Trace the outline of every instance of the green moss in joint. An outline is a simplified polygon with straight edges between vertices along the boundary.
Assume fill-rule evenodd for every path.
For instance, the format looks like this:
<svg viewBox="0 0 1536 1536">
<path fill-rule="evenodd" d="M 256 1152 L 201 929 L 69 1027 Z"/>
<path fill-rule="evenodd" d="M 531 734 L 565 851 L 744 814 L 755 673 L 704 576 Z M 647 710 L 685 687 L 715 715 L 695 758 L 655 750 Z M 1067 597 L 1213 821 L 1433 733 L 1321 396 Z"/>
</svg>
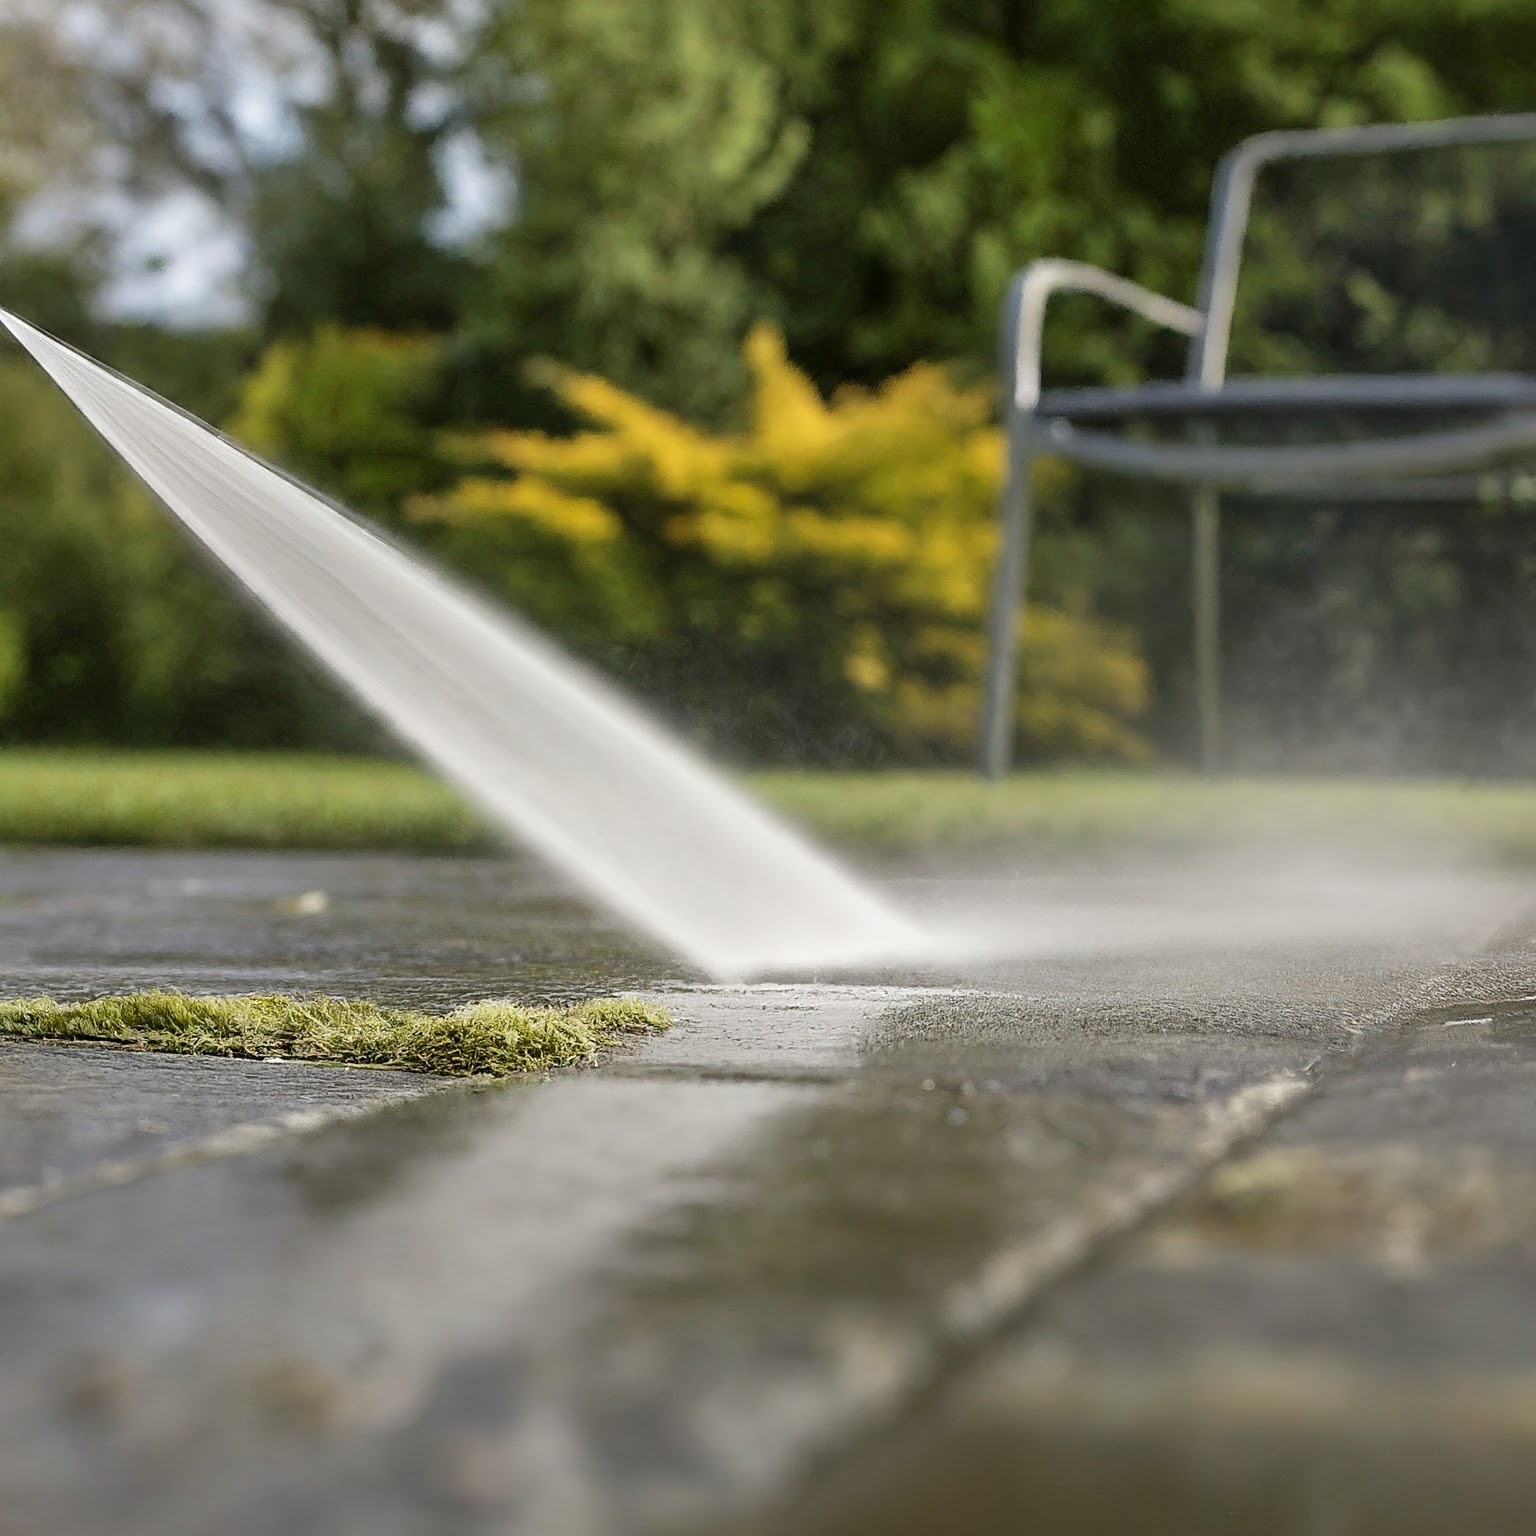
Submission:
<svg viewBox="0 0 1536 1536">
<path fill-rule="evenodd" d="M 471 1003 L 441 1015 L 340 998 L 263 995 L 196 997 L 168 991 L 149 991 L 70 1005 L 45 997 L 0 1001 L 0 1037 L 114 1045 L 132 1049 L 262 1059 L 278 1057 L 328 1064 L 392 1068 L 447 1075 L 509 1075 L 580 1064 L 625 1038 L 663 1030 L 672 1022 L 662 1009 L 635 999 L 598 999 L 567 1006 L 526 1006 L 495 1000 Z"/>
</svg>

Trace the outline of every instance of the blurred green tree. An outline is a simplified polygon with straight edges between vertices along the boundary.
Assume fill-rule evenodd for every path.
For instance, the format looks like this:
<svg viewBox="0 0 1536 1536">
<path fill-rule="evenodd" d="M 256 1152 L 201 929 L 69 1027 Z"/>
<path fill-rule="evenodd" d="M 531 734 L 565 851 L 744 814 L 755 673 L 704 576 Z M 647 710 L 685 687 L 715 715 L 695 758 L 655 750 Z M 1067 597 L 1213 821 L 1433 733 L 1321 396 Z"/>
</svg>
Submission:
<svg viewBox="0 0 1536 1536">
<path fill-rule="evenodd" d="M 442 8 L 423 0 L 384 7 L 355 0 L 303 0 L 302 13 L 323 57 L 329 82 L 323 93 L 293 109 L 300 143 L 290 154 L 258 162 L 253 171 L 249 228 L 257 281 L 268 331 L 302 335 L 325 321 L 402 330 L 451 328 L 459 315 L 471 269 L 466 257 L 445 244 L 435 231 L 449 204 L 441 156 L 451 137 L 463 127 L 460 102 L 430 44 L 410 23 L 423 24 Z"/>
<path fill-rule="evenodd" d="M 971 378 L 990 368 L 997 303 L 1010 270 L 1044 253 L 1084 257 L 1181 296 L 1192 291 L 1211 170 L 1225 147 L 1259 129 L 1526 107 L 1536 13 L 1527 0 L 1299 0 L 1283 8 L 1233 0 L 482 0 L 0 0 L 0 227 L 49 187 L 90 218 L 97 191 L 201 197 L 243 234 L 259 335 L 185 339 L 104 325 L 90 303 L 110 254 L 86 232 L 58 255 L 0 237 L 0 298 L 217 419 L 228 419 L 239 375 L 276 334 L 293 350 L 266 355 L 238 419 L 259 444 L 279 444 L 296 468 L 374 512 L 441 481 L 428 428 L 442 421 L 576 426 L 523 377 L 531 357 L 557 358 L 715 428 L 740 426 L 750 402 L 738 345 L 754 319 L 768 317 L 821 391 L 890 378 L 920 359 L 950 362 Z M 1181 605 L 1167 601 L 1186 556 L 1175 523 L 1063 498 L 1044 510 L 1037 585 L 1049 601 L 1085 592 L 1095 610 L 1136 625 L 1168 700 L 1186 643 Z M 138 651 L 111 626 L 48 636 L 19 576 L 12 612 L 28 659 L 10 720 L 123 720 Z M 85 601 L 97 560 L 119 577 L 130 568 L 79 510 L 86 495 L 27 473 L 6 494 L 14 570 L 44 572 L 78 539 Z M 1048 336 L 1050 372 L 1062 380 L 1122 379 L 1178 367 L 1178 346 L 1085 303 L 1064 305 Z M 1431 538 L 1400 546 L 1402 613 L 1440 612 L 1450 633 L 1478 590 L 1470 555 Z M 445 165 L 478 144 L 514 197 L 512 220 L 475 243 L 452 231 Z M 330 324 L 442 335 L 434 363 L 391 414 L 388 347 L 349 353 Z M 167 677 L 187 678 L 215 619 L 167 575 L 169 596 L 151 626 Z M 1305 581 L 1285 537 L 1266 531 L 1241 552 L 1251 592 Z M 1371 292 L 1344 318 L 1396 343 L 1410 329 Z M 120 703 L 98 710 L 47 658 L 70 654 Z M 355 365 L 357 417 L 326 417 L 323 393 Z M 1339 591 L 1376 557 L 1362 544 L 1338 552 Z M 200 731 L 222 718 L 212 683 L 185 717 Z M 1358 634 L 1318 667 L 1356 670 L 1366 641 Z M 1438 343 L 1448 310 L 1413 323 Z M 1337 284 L 1329 324 L 1355 299 Z"/>
<path fill-rule="evenodd" d="M 375 738 L 367 726 L 304 666 L 271 626 L 234 597 L 165 512 L 148 496 L 30 361 L 0 359 L 0 410 L 10 427 L 0 444 L 0 538 L 7 552 L 0 569 L 0 740 L 258 745 L 355 745 Z"/>
<path fill-rule="evenodd" d="M 1028 258 L 1057 254 L 1095 261 L 1179 296 L 1192 292 L 1211 176 L 1217 157 L 1245 134 L 1278 127 L 1426 117 L 1527 105 L 1536 12 L 1525 0 L 1476 0 L 1430 7 L 1417 0 L 1302 0 L 1279 8 L 1235 0 L 755 0 L 522 0 L 497 7 L 485 44 L 507 68 L 482 72 L 480 117 L 495 152 L 518 169 L 519 216 L 499 242 L 497 269 L 475 318 L 519 352 L 542 352 L 597 371 L 683 410 L 721 413 L 742 387 L 734 348 L 751 316 L 772 316 L 821 387 L 882 378 L 923 356 L 987 366 L 1006 278 Z M 1066 378 L 1123 378 L 1177 359 L 1145 330 L 1107 328 L 1102 311 L 1066 306 L 1050 340 L 1053 364 Z"/>
<path fill-rule="evenodd" d="M 522 356 L 545 354 L 594 371 L 690 415 L 716 419 L 742 396 L 739 341 L 761 306 L 760 286 L 729 247 L 789 185 L 809 146 L 808 129 L 786 109 L 783 73 L 755 42 L 753 6 L 721 6 L 713 0 L 523 0 L 499 7 L 486 43 L 505 67 L 476 88 L 489 92 L 477 114 L 491 150 L 517 168 L 517 217 L 501 237 L 493 269 L 470 311 L 470 324 L 489 345 Z"/>
<path fill-rule="evenodd" d="M 83 158 L 69 181 L 100 226 L 120 219 L 121 199 L 176 195 L 202 205 L 244 238 L 247 260 L 242 283 L 267 329 L 300 334 L 327 318 L 401 328 L 450 326 L 456 316 L 465 264 L 441 233 L 448 206 L 443 157 L 465 128 L 462 93 L 453 85 L 477 34 L 468 7 L 425 0 L 162 0 L 86 0 L 3 0 L 0 29 L 56 83 L 83 138 L 112 152 Z"/>
<path fill-rule="evenodd" d="M 303 340 L 281 340 L 270 347 L 244 383 L 229 428 L 236 438 L 355 509 L 388 520 L 408 497 L 446 483 L 449 471 L 429 416 L 441 367 L 441 347 L 430 338 L 393 335 L 375 330 L 349 330 L 327 323 Z"/>
</svg>

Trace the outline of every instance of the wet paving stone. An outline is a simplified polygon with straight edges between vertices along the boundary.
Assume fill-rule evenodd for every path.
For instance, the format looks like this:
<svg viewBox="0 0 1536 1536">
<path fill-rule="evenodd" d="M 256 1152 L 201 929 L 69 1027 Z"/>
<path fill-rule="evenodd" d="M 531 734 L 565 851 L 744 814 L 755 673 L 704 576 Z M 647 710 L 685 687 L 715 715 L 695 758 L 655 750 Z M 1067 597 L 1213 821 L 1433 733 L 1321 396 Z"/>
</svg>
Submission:
<svg viewBox="0 0 1536 1536">
<path fill-rule="evenodd" d="M 986 1499 L 1003 1498 L 1013 1466 L 1118 1465 L 1094 1431 L 1104 1371 L 1165 1385 L 1200 1357 L 1200 1333 L 1224 1311 L 1263 1358 L 1296 1350 L 1222 1290 L 1243 1192 L 1280 1188 L 1273 1228 L 1320 1155 L 1334 1174 L 1327 1198 L 1354 1211 L 1364 1197 L 1344 1175 L 1374 1144 L 1363 1112 L 1337 1112 L 1332 1143 L 1289 1140 L 1405 1041 L 1404 1018 L 1425 1034 L 1375 1090 L 1405 1127 L 1422 1118 L 1430 1077 L 1475 1045 L 1504 1063 L 1473 1093 L 1515 1138 L 1520 1018 L 1427 1033 L 1536 966 L 1509 944 L 1476 966 L 1445 969 L 1486 935 L 1485 913 L 1441 932 L 1181 945 L 1178 953 L 1079 953 L 791 986 L 704 989 L 611 933 L 515 861 L 47 854 L 0 866 L 0 971 L 14 991 L 294 987 L 424 1002 L 639 987 L 667 1001 L 679 1027 L 599 1066 L 538 1082 L 433 1092 L 161 1168 L 0 1219 L 0 1529 L 7 1536 L 191 1536 L 205 1532 L 534 1533 L 725 1530 L 736 1520 L 768 1519 L 765 1529 L 988 1529 L 985 1521 L 860 1526 L 869 1502 L 828 1508 L 813 1473 L 859 1469 L 913 1425 L 909 1471 L 940 1445 Z M 120 1157 L 152 1081 L 120 1096 L 95 1051 L 101 1109 L 15 1155 L 23 1177 L 44 1158 Z M 192 1137 L 240 1099 L 236 1084 L 166 1057 L 148 1061 Z M 1086 931 L 1143 898 L 1108 874 L 1030 889 L 1031 912 L 1066 906 Z M 1236 1244 L 1255 1277 L 1326 1263 L 1381 1270 L 1370 1238 L 1335 1254 Z M 1462 1264 L 1508 1253 L 1491 1209 L 1464 1176 L 1443 1230 L 1486 1234 Z M 338 1094 L 365 1075 L 288 1067 L 271 1078 L 274 1093 Z M 1054 1395 L 1074 1408 L 1080 1454 L 1031 1437 Z M 1396 1233 L 1396 1205 L 1423 1196 L 1410 1175 L 1373 1186 L 1375 1228 Z M 962 1509 L 953 1485 L 935 1475 L 895 1511 Z M 1000 1473 L 966 1457 L 982 1444 L 1024 1446 Z M 1168 1276 L 1164 1314 L 1149 1310 L 1153 1272 Z M 1292 1309 L 1327 1339 L 1324 1308 Z M 958 905 L 979 895 L 954 881 L 940 893 Z M 325 890 L 302 916 L 293 897 Z"/>
<path fill-rule="evenodd" d="M 986 1361 L 960 1373 L 923 1409 L 751 1530 L 790 1529 L 822 1535 L 980 1528 L 1099 1532 L 1420 1533 L 1528 1531 L 1536 1512 L 1536 1115 L 1536 1000 L 1536 946 L 1513 940 L 1428 989 L 1443 999 L 1375 1037 L 1252 1147 L 1225 1160 L 1143 1227 L 1044 1298 Z"/>
<path fill-rule="evenodd" d="M 120 1179 L 137 1163 L 162 1157 L 238 1127 L 317 1124 L 334 1115 L 357 1113 L 445 1086 L 442 1080 L 401 1073 L 327 1068 L 289 1063 L 158 1056 L 116 1049 L 0 1040 L 0 1211 L 17 1206 L 20 1192 L 42 1193 L 108 1163 Z"/>
<path fill-rule="evenodd" d="M 44 991 L 67 999 L 158 986 L 200 991 L 317 989 L 407 1006 L 446 1007 L 491 995 L 558 1001 L 685 975 L 636 941 L 603 923 L 561 882 L 535 863 L 514 857 L 404 857 L 391 854 L 0 850 L 0 990 L 9 995 Z"/>
</svg>

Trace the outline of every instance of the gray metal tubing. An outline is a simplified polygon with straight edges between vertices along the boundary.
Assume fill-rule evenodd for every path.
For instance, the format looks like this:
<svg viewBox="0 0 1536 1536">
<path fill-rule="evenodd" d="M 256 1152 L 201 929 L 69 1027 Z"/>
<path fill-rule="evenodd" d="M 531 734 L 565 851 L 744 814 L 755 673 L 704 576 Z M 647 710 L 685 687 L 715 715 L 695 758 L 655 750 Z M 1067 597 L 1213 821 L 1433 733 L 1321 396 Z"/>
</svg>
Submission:
<svg viewBox="0 0 1536 1536">
<path fill-rule="evenodd" d="M 1274 378 L 1240 375 L 1212 391 L 1186 381 L 1160 380 L 1135 386 L 1052 389 L 1042 393 L 1037 414 L 1074 423 L 1114 422 L 1155 417 L 1180 417 L 1196 423 L 1230 415 L 1258 418 L 1344 411 L 1395 412 L 1479 411 L 1485 414 L 1536 408 L 1536 377 L 1516 374 L 1476 375 L 1418 375 L 1348 375 Z"/>
<path fill-rule="evenodd" d="M 1050 297 L 1065 290 L 1090 293 L 1191 338 L 1185 378 L 1200 389 L 1219 390 L 1225 379 L 1238 272 L 1257 173 L 1276 160 L 1536 141 L 1536 113 L 1340 129 L 1269 133 L 1252 137 L 1232 150 L 1217 168 L 1196 307 L 1187 306 L 1088 264 L 1063 260 L 1036 261 L 1020 273 L 1010 290 L 1004 345 L 1011 331 L 1013 345 L 1002 370 L 1009 429 L 1009 462 L 1002 502 L 1002 541 L 991 617 L 981 758 L 984 771 L 996 775 L 1007 769 L 1011 732 L 1016 618 L 1027 564 L 1029 462 L 1042 449 L 1087 466 L 1167 481 L 1245 489 L 1299 488 L 1308 481 L 1433 473 L 1472 467 L 1536 446 L 1536 417 L 1505 420 L 1482 426 L 1320 448 L 1224 449 L 1198 445 L 1153 447 L 1102 434 L 1073 432 L 1067 422 L 1039 420 L 1043 328 Z M 1215 514 L 1197 512 L 1197 523 L 1210 524 Z M 1206 545 L 1214 549 L 1214 530 L 1206 526 Z"/>
<path fill-rule="evenodd" d="M 1000 545 L 989 620 L 988 647 L 979 756 L 982 773 L 999 778 L 1010 766 L 1013 723 L 1013 695 L 1017 669 L 1017 623 L 1024 600 L 1030 530 L 1030 467 L 1038 445 L 1035 407 L 1040 397 L 1044 319 L 1052 295 L 1066 291 L 1088 293 L 1185 335 L 1196 333 L 1204 323 L 1200 312 L 1084 262 L 1042 259 L 1018 272 L 1007 296 L 1002 329 L 1000 367 L 1008 442 L 1005 480 L 1000 500 Z"/>
<path fill-rule="evenodd" d="M 1220 503 L 1217 491 L 1210 487 L 1202 487 L 1195 492 L 1191 523 L 1192 543 L 1192 568 L 1191 591 L 1198 730 L 1202 771 L 1209 774 L 1219 771 L 1222 755 L 1220 552 Z"/>
<path fill-rule="evenodd" d="M 1014 315 L 1014 366 L 1012 372 L 1012 397 L 1016 410 L 1033 413 L 1040 399 L 1044 320 L 1051 297 L 1060 292 L 1089 293 L 1165 328 L 1193 337 L 1203 329 L 1204 317 L 1200 311 L 1087 263 L 1057 259 L 1035 260 L 1021 271 L 1009 296 Z"/>
<path fill-rule="evenodd" d="M 1018 618 L 1023 607 L 1031 526 L 1030 479 L 1034 455 L 1034 419 L 1024 413 L 1009 411 L 1006 473 L 1000 501 L 1000 542 L 989 621 L 987 666 L 983 694 L 983 714 L 979 758 L 980 771 L 992 780 L 1002 777 L 1011 766 L 1015 684 L 1017 672 Z"/>
<path fill-rule="evenodd" d="M 1226 448 L 1186 444 L 1148 445 L 1100 432 L 1078 433 L 1062 421 L 1049 422 L 1044 433 L 1046 450 L 1078 464 L 1118 473 L 1180 483 L 1262 489 L 1326 479 L 1439 473 L 1489 464 L 1536 447 L 1536 415 L 1527 415 L 1478 426 L 1318 447 Z"/>
<path fill-rule="evenodd" d="M 1196 298 L 1205 322 L 1191 337 L 1184 376 L 1199 389 L 1218 393 L 1226 380 L 1238 280 L 1255 182 L 1266 163 L 1332 155 L 1364 155 L 1536 140 L 1536 114 L 1527 112 L 1496 117 L 1449 118 L 1435 123 L 1379 123 L 1368 126 L 1256 135 L 1237 146 L 1220 162 L 1210 196 L 1210 217 Z M 1214 466 L 1222 450 L 1194 449 L 1191 467 L 1201 467 L 1198 475 L 1167 475 L 1170 458 L 1153 468 L 1142 458 L 1140 474 L 1194 480 L 1205 487 L 1193 509 L 1193 541 L 1195 545 L 1195 652 L 1201 677 L 1201 745 L 1207 772 L 1220 748 L 1220 690 L 1213 680 L 1221 661 L 1212 651 L 1218 643 L 1214 615 L 1220 607 L 1220 572 L 1201 566 L 1201 550 L 1221 538 L 1212 487 L 1338 473 L 1361 476 L 1422 472 L 1417 454 L 1406 463 L 1390 443 L 1373 459 L 1373 444 L 1359 444 L 1337 470 L 1302 458 L 1274 459 L 1275 477 L 1264 468 L 1254 475 L 1233 456 L 1224 456 L 1221 471 Z M 1436 440 L 1449 449 L 1444 435 L 1424 435 L 1415 443 L 1420 453 L 1436 453 Z M 1137 474 L 1137 466 L 1122 457 L 1118 469 Z M 1464 448 L 1478 454 L 1477 438 L 1466 438 Z M 1457 457 L 1449 467 L 1463 467 L 1468 459 Z"/>
<path fill-rule="evenodd" d="M 1536 112 L 1485 116 L 1418 123 L 1369 125 L 1355 128 L 1272 132 L 1254 136 L 1235 147 L 1220 163 L 1213 186 L 1210 217 L 1197 302 L 1207 321 L 1201 331 L 1193 336 L 1189 355 L 1188 378 L 1208 388 L 1218 388 L 1225 378 L 1241 254 L 1257 176 L 1262 167 L 1275 161 L 1330 156 L 1411 151 L 1536 140 Z"/>
</svg>

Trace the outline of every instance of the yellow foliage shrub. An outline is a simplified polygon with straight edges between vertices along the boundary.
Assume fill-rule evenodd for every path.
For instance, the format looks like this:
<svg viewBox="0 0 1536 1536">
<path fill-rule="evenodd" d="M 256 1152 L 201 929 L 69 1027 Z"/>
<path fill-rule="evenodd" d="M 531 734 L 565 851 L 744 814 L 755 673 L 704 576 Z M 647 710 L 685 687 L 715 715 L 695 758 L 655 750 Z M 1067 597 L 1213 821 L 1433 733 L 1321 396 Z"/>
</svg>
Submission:
<svg viewBox="0 0 1536 1536">
<path fill-rule="evenodd" d="M 416 500 L 412 515 L 459 528 L 518 605 L 745 752 L 805 758 L 953 758 L 968 753 L 976 733 L 986 604 L 996 543 L 995 505 L 1004 451 L 986 390 L 959 388 L 942 368 L 920 364 L 874 390 L 843 389 L 828 403 L 788 360 L 780 334 L 760 324 L 744 346 L 753 386 L 748 424 L 737 434 L 713 435 L 648 405 L 601 379 L 551 367 L 544 380 L 587 427 L 570 437 L 495 430 L 464 446 L 479 462 L 450 492 Z M 1147 670 L 1128 634 L 1084 615 L 1035 606 L 1026 617 L 1017 718 L 1022 747 L 1031 754 L 1134 759 L 1147 753 L 1131 724 L 1147 701 Z"/>
</svg>

